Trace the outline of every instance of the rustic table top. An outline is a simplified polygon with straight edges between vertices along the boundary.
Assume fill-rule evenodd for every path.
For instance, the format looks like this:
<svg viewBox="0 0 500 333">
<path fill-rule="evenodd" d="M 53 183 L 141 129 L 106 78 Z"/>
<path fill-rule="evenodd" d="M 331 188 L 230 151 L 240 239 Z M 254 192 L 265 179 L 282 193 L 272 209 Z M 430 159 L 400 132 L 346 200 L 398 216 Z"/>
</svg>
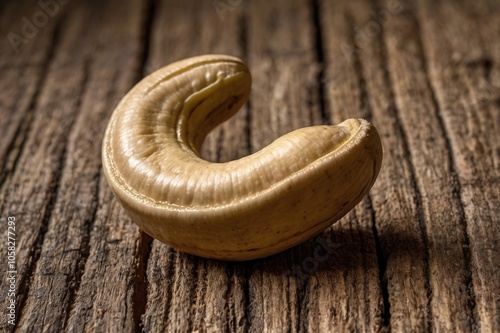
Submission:
<svg viewBox="0 0 500 333">
<path fill-rule="evenodd" d="M 500 5 L 498 1 L 379 0 L 333 1 L 324 0 L 96 1 L 43 0 L 0 2 L 0 166 L 1 302 L 0 331 L 5 332 L 185 332 L 274 332 L 401 331 L 500 332 Z M 335 124 L 347 118 L 360 117 L 370 120 L 381 133 L 385 154 L 379 178 L 367 197 L 349 214 L 314 239 L 273 257 L 241 263 L 208 260 L 181 253 L 141 233 L 125 214 L 108 187 L 101 168 L 101 141 L 110 115 L 120 98 L 142 77 L 175 60 L 206 53 L 238 55 L 248 63 L 253 76 L 252 101 L 235 116 L 208 136 L 202 154 L 210 161 L 230 161 L 259 150 L 286 132 L 314 124 Z"/>
</svg>

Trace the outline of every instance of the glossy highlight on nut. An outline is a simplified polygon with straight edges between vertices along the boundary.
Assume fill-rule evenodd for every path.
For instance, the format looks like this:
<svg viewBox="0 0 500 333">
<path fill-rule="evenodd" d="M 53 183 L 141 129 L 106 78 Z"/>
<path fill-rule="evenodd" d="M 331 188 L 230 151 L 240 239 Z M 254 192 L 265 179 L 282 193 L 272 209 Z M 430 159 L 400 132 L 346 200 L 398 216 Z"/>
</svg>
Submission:
<svg viewBox="0 0 500 333">
<path fill-rule="evenodd" d="M 144 232 L 176 249 L 199 256 L 225 260 L 246 260 L 269 256 L 294 246 L 316 235 L 346 214 L 365 196 L 375 181 L 382 163 L 382 146 L 376 129 L 364 119 L 349 119 L 336 126 L 315 126 L 299 129 L 282 136 L 260 151 L 237 160 L 223 163 L 209 162 L 200 157 L 200 148 L 207 134 L 215 127 L 235 114 L 250 96 L 251 77 L 247 66 L 238 58 L 221 55 L 206 55 L 186 59 L 169 65 L 144 78 L 124 97 L 114 111 L 107 127 L 102 148 L 102 159 L 104 172 L 111 189 L 130 217 Z"/>
</svg>

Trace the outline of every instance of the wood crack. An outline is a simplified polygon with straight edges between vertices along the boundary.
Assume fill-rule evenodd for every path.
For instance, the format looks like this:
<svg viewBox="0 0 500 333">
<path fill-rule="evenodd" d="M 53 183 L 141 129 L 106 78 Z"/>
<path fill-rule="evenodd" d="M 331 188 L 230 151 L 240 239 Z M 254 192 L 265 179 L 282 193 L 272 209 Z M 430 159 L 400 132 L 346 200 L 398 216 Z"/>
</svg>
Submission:
<svg viewBox="0 0 500 333">
<path fill-rule="evenodd" d="M 147 292 L 149 283 L 148 279 L 147 268 L 152 248 L 153 239 L 148 235 L 141 231 L 140 236 L 138 250 L 138 261 L 133 273 L 134 277 L 134 282 L 132 296 L 132 302 L 134 306 L 133 311 L 133 319 L 136 333 L 144 329 L 145 324 L 142 319 L 146 312 L 147 302 Z M 145 6 L 145 11 L 142 25 L 142 52 L 139 58 L 139 70 L 137 74 L 138 77 L 137 82 L 147 73 L 147 60 L 148 62 L 152 37 L 152 33 L 155 16 L 155 10 L 157 7 L 156 0 L 149 0 Z"/>
<path fill-rule="evenodd" d="M 234 304 L 230 304 L 231 293 L 235 286 L 233 282 L 234 274 L 234 270 L 232 265 L 226 264 L 225 269 L 225 273 L 228 279 L 228 285 L 226 291 L 222 297 L 225 300 L 224 311 L 226 314 L 225 326 L 226 332 L 236 332 L 236 321 L 231 322 L 231 315 L 234 311 Z"/>
<path fill-rule="evenodd" d="M 193 266 L 193 271 L 189 273 L 191 273 L 193 277 L 193 285 L 190 291 L 190 307 L 192 315 L 188 318 L 186 318 L 186 330 L 189 332 L 194 331 L 195 324 L 194 319 L 196 313 L 197 307 L 196 309 L 198 298 L 198 288 L 204 288 L 200 285 L 206 280 L 206 268 L 203 278 L 203 282 L 201 277 L 200 268 L 201 264 L 199 258 L 193 255 L 188 254 L 180 252 L 179 251 L 179 255 L 183 257 L 183 260 L 189 261 Z"/>
<path fill-rule="evenodd" d="M 324 48 L 322 27 L 321 22 L 320 9 L 319 0 L 311 0 L 312 10 L 312 24 L 314 28 L 315 36 L 314 35 L 316 61 L 320 67 L 316 76 L 317 85 L 319 97 L 318 100 L 322 122 L 324 124 L 331 124 L 331 118 L 330 114 L 327 109 L 326 91 L 325 80 L 325 52 Z"/>
<path fill-rule="evenodd" d="M 243 13 L 240 18 L 239 31 L 239 47 L 241 48 L 242 56 L 243 60 L 246 61 L 248 56 L 248 27 L 247 16 Z M 251 99 L 249 99 L 246 104 L 246 115 L 245 120 L 246 124 L 245 128 L 246 136 L 246 146 L 248 154 L 252 154 L 254 151 L 254 147 L 252 141 L 252 106 Z"/>
<path fill-rule="evenodd" d="M 314 271 L 308 275 L 304 284 L 304 292 L 297 291 L 298 297 L 298 302 L 297 306 L 298 310 L 297 319 L 297 325 L 296 332 L 307 332 L 308 322 L 308 313 L 307 308 L 308 302 L 307 302 L 310 298 L 310 294 L 311 286 L 309 282 L 310 280 L 310 275 L 317 276 Z M 289 311 L 290 319 L 292 322 L 293 316 L 292 311 Z M 289 282 L 287 285 L 289 291 Z"/>
<path fill-rule="evenodd" d="M 245 264 L 244 271 L 244 282 L 243 286 L 244 300 L 244 307 L 245 311 L 244 316 L 245 321 L 244 326 L 244 331 L 247 332 L 251 331 L 251 325 L 252 321 L 251 319 L 252 317 L 250 312 L 251 312 L 252 303 L 251 300 L 250 285 L 251 267 L 247 267 Z"/>
<path fill-rule="evenodd" d="M 167 247 L 166 252 L 167 252 L 165 256 L 167 257 L 166 262 L 171 264 L 167 266 L 165 280 L 169 281 L 165 299 L 165 312 L 163 313 L 162 320 L 164 323 L 168 323 L 169 319 L 169 312 L 172 304 L 172 300 L 174 291 L 174 283 L 175 269 L 179 264 L 179 253 L 175 250 L 173 248 Z M 147 326 L 145 323 L 144 327 L 145 331 L 149 331 Z"/>
<path fill-rule="evenodd" d="M 364 274 L 362 275 L 363 281 L 363 295 L 364 303 L 363 310 L 365 319 L 365 323 L 366 327 L 370 327 L 370 309 L 372 306 L 370 300 L 369 283 L 367 282 L 370 278 L 369 273 L 369 267 L 367 261 L 367 251 L 364 251 L 362 257 L 362 265 Z M 371 205 L 371 199 L 368 194 L 364 200 L 363 203 L 367 202 L 370 203 L 368 207 L 365 205 L 361 206 L 364 210 L 368 210 L 370 214 L 370 218 L 369 222 L 371 223 L 372 231 L 373 232 L 374 223 L 373 220 L 375 215 Z M 366 242 L 366 238 L 364 234 L 364 229 L 357 227 L 357 235 L 361 241 L 361 245 L 362 249 L 366 249 L 370 247 Z M 364 221 L 359 221 L 356 215 L 353 216 L 356 221 L 356 224 L 359 225 Z M 380 278 L 380 269 L 379 271 L 379 280 Z"/>
<path fill-rule="evenodd" d="M 307 305 L 307 300 L 309 299 L 310 287 L 310 282 L 311 276 L 315 272 L 307 272 L 307 274 L 294 274 L 296 285 L 296 290 L 297 314 L 297 322 L 295 328 L 297 332 L 301 332 L 305 330 L 307 323 L 307 315 L 302 315 L 307 313 L 306 309 Z M 309 244 L 316 243 L 316 241 L 320 236 L 316 236 L 310 241 L 304 244 L 309 251 Z M 291 323 L 292 322 L 292 318 L 290 318 Z"/>
<path fill-rule="evenodd" d="M 144 77 L 144 75 L 151 74 L 148 72 L 148 68 L 147 64 L 149 57 L 152 39 L 152 35 L 153 27 L 157 5 L 156 0 L 149 0 L 145 6 L 144 12 L 145 10 L 142 29 L 142 36 L 141 41 L 143 41 L 142 48 L 142 52 L 139 58 L 139 70 L 136 81 L 137 82 Z"/>
<path fill-rule="evenodd" d="M 364 79 L 363 72 L 361 64 L 361 60 L 359 58 L 359 52 L 354 51 L 352 55 L 353 62 L 353 66 L 357 76 L 358 83 L 360 95 L 359 97 L 360 105 L 360 109 L 364 118 L 371 122 L 372 122 L 372 113 L 368 101 L 368 94 L 366 88 L 366 80 Z M 354 19 L 350 13 L 346 13 L 346 19 L 349 27 L 355 26 Z M 352 45 L 356 45 L 354 29 L 350 35 Z"/>
<path fill-rule="evenodd" d="M 376 219 L 375 212 L 373 208 L 371 196 L 369 194 L 367 197 L 368 207 L 369 211 L 370 210 L 372 226 L 372 231 L 374 239 L 379 270 L 379 281 L 382 294 L 383 302 L 383 311 L 381 315 L 382 320 L 385 327 L 390 327 L 391 312 L 391 306 L 389 298 L 388 287 L 388 282 L 386 273 L 387 267 L 387 257 L 383 250 L 382 243 L 380 239 L 376 225 Z"/>
<path fill-rule="evenodd" d="M 147 291 L 148 287 L 147 270 L 148 261 L 150 256 L 153 240 L 149 235 L 141 231 L 141 235 L 138 247 L 138 261 L 134 273 L 134 283 L 132 300 L 134 321 L 136 332 L 141 332 L 144 328 L 142 317 L 145 313 L 147 302 Z"/>
<path fill-rule="evenodd" d="M 216 156 L 216 160 L 217 162 L 221 162 L 222 153 L 225 134 L 224 128 L 221 128 L 220 133 L 217 139 Z"/>
<path fill-rule="evenodd" d="M 40 79 L 36 87 L 36 90 L 31 100 L 30 105 L 18 127 L 12 139 L 9 143 L 6 150 L 5 156 L 2 158 L 4 162 L 0 170 L 0 189 L 2 189 L 9 175 L 11 175 L 16 169 L 20 157 L 24 149 L 33 119 L 33 113 L 38 97 L 39 91 L 43 85 L 42 82 L 45 80 Z M 13 160 L 11 170 L 8 170 L 9 160 Z M 17 150 L 17 155 L 15 148 L 17 142 L 21 141 Z M 46 73 L 46 67 L 41 70 Z M 4 187 L 7 191 L 7 186 Z M 43 73 L 41 77 L 45 76 Z"/>
</svg>

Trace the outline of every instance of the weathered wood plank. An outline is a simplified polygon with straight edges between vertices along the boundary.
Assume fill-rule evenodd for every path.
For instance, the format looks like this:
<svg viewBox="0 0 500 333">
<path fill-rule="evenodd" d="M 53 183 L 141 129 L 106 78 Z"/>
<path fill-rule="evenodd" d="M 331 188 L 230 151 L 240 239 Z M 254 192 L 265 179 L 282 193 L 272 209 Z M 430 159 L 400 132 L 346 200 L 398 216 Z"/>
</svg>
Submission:
<svg viewBox="0 0 500 333">
<path fill-rule="evenodd" d="M 61 26 L 57 47 L 36 107 L 32 128 L 11 183 L 6 205 L 19 222 L 20 241 L 18 246 L 22 253 L 18 258 L 21 267 L 28 266 L 22 252 L 29 251 L 30 260 L 39 260 L 28 269 L 21 269 L 18 276 L 22 296 L 27 300 L 18 304 L 18 327 L 25 331 L 48 331 L 61 330 L 65 327 L 80 281 L 88 254 L 89 233 L 94 222 L 97 205 L 97 195 L 100 171 L 100 151 L 102 132 L 116 98 L 130 88 L 130 73 L 135 75 L 134 68 L 124 72 L 117 64 L 130 47 L 122 47 L 131 39 L 134 28 L 124 29 L 117 19 L 121 12 L 116 9 L 116 4 L 110 3 L 106 7 L 96 2 L 92 4 L 76 3 L 69 5 L 67 15 Z M 129 11 L 131 23 L 138 18 L 137 6 Z M 24 237 L 38 235 L 30 230 L 39 230 L 39 236 L 33 240 L 24 241 Z M 129 286 L 124 284 L 116 298 L 123 297 Z M 136 23 L 136 49 L 139 42 L 139 27 Z M 122 62 L 124 68 L 131 67 L 129 61 Z M 90 29 L 87 23 L 92 17 L 94 24 Z M 99 51 L 102 46 L 116 46 Z M 126 257 L 122 260 L 131 269 Z M 122 308 L 115 313 L 125 313 Z M 128 84 L 119 83 L 123 78 Z M 111 68 L 108 72 L 102 68 Z M 112 327 L 119 327 L 112 322 Z"/>
<path fill-rule="evenodd" d="M 245 264 L 232 264 L 214 261 L 208 261 L 178 252 L 159 242 L 154 240 L 147 266 L 147 277 L 148 287 L 146 308 L 142 321 L 145 331 L 197 331 L 211 331 L 215 332 L 227 330 L 235 332 L 245 331 L 249 324 L 246 314 L 248 305 L 246 286 L 247 281 Z M 160 2 L 155 11 L 155 22 L 152 32 L 152 41 L 146 68 L 156 69 L 174 61 L 191 56 L 207 53 L 218 53 L 244 57 L 243 41 L 245 30 L 245 21 L 241 14 L 242 7 L 238 6 L 218 9 L 210 2 L 199 3 L 182 1 Z M 248 151 L 248 130 L 246 124 L 247 110 L 245 109 L 210 134 L 202 149 L 202 155 L 213 161 L 231 160 L 246 155 Z M 184 24 L 186 17 L 190 17 L 194 26 Z"/>
<path fill-rule="evenodd" d="M 465 0 L 462 4 L 449 4 L 437 6 L 427 1 L 418 14 L 424 34 L 423 43 L 430 74 L 430 80 L 442 115 L 444 127 L 453 155 L 453 160 L 459 183 L 459 194 L 463 203 L 471 254 L 471 268 L 473 291 L 476 297 L 475 305 L 479 316 L 478 327 L 487 333 L 500 330 L 500 280 L 497 275 L 500 262 L 498 236 L 500 232 L 499 218 L 500 212 L 499 173 L 498 122 L 492 121 L 498 118 L 498 87 L 491 86 L 491 66 L 500 62 L 498 51 L 493 53 L 484 47 L 478 31 L 483 31 L 498 48 L 498 25 L 494 28 L 487 25 L 488 30 L 483 28 L 484 17 L 490 16 L 489 12 L 493 13 L 492 19 L 498 24 L 499 9 L 489 6 L 483 7 L 482 16 L 473 17 L 470 10 L 473 3 Z M 443 33 L 434 34 L 435 30 Z"/>
<path fill-rule="evenodd" d="M 320 113 L 317 96 L 311 95 L 311 90 L 317 87 L 315 80 L 317 68 L 314 49 L 312 17 L 311 8 L 301 1 L 253 1 L 248 3 L 245 13 L 248 21 L 248 61 L 253 77 L 250 126 L 251 130 L 251 145 L 254 150 L 259 150 L 281 135 L 299 127 L 310 125 L 312 116 Z M 250 331 L 255 332 L 279 330 L 295 332 L 304 328 L 307 323 L 299 316 L 307 298 L 307 284 L 309 276 L 306 272 L 303 278 L 298 278 L 294 271 L 286 275 L 286 270 L 292 268 L 294 263 L 300 264 L 301 253 L 310 249 L 309 243 L 305 247 L 255 263 L 252 267 L 249 279 L 249 308 Z"/>
<path fill-rule="evenodd" d="M 415 18 L 415 8 L 406 4 L 398 15 L 392 15 L 384 33 L 384 42 L 387 52 L 388 71 L 398 113 L 398 120 L 401 124 L 409 150 L 409 159 L 412 163 L 416 181 L 416 186 L 420 194 L 429 258 L 429 285 L 431 293 L 430 306 L 431 320 L 430 324 L 433 330 L 442 331 L 471 331 L 476 328 L 477 315 L 474 311 L 474 294 L 470 292 L 470 271 L 468 241 L 463 218 L 463 208 L 457 194 L 458 190 L 452 162 L 452 153 L 446 139 L 437 104 L 429 84 L 417 22 Z M 387 1 L 382 4 L 384 9 L 391 3 Z"/>
<path fill-rule="evenodd" d="M 375 329 L 379 327 L 382 300 L 379 285 L 376 251 L 371 231 L 370 211 L 364 207 L 357 210 L 314 240 L 290 251 L 291 258 L 284 259 L 277 255 L 276 262 L 266 260 L 254 267 L 250 281 L 250 293 L 256 301 L 252 307 L 252 318 L 263 318 L 251 323 L 254 331 L 269 330 L 326 331 L 348 329 L 354 330 Z M 258 149 L 271 142 L 276 137 L 299 127 L 319 123 L 328 117 L 322 109 L 320 71 L 318 60 L 322 60 L 322 40 L 316 40 L 320 24 L 315 22 L 318 15 L 316 6 L 306 5 L 298 2 L 279 2 L 264 6 L 264 2 L 253 3 L 248 10 L 249 20 L 249 60 L 254 76 L 254 93 L 252 103 L 252 135 L 253 146 Z M 291 271 L 292 275 L 289 279 L 279 271 Z"/>
<path fill-rule="evenodd" d="M 332 109 L 332 119 L 336 122 L 349 117 L 364 117 L 372 120 L 382 136 L 385 151 L 382 169 L 378 179 L 370 194 L 374 212 L 376 237 L 378 243 L 382 285 L 385 296 L 384 319 L 384 326 L 388 326 L 397 331 L 425 331 L 428 326 L 427 269 L 426 240 L 421 226 L 422 216 L 419 195 L 414 185 L 414 173 L 408 157 L 408 147 L 396 115 L 396 108 L 387 75 L 380 33 L 363 42 L 361 35 L 367 23 L 373 20 L 370 14 L 376 8 L 368 3 L 359 1 L 336 4 L 324 1 L 323 22 L 325 29 L 325 58 L 327 62 L 327 103 L 338 107 Z"/>
<path fill-rule="evenodd" d="M 97 173 L 92 181 L 94 186 L 94 199 L 97 204 L 93 217 L 86 226 L 86 237 L 80 265 L 77 275 L 80 279 L 79 289 L 75 294 L 70 313 L 65 324 L 66 330 L 73 332 L 137 332 L 140 327 L 140 316 L 143 312 L 145 300 L 144 271 L 144 261 L 151 242 L 150 238 L 141 234 L 137 227 L 131 222 L 113 196 L 102 173 Z M 132 1 L 124 5 L 115 1 L 95 8 L 101 15 L 94 28 L 99 32 L 96 44 L 105 46 L 92 55 L 92 63 L 95 69 L 93 77 L 89 78 L 89 89 L 83 101 L 82 108 L 88 111 L 80 119 L 80 126 L 74 130 L 80 138 L 88 137 L 92 143 L 87 149 L 97 160 L 89 159 L 85 168 L 95 172 L 100 170 L 100 151 L 103 132 L 108 119 L 115 105 L 142 75 L 145 52 L 144 48 L 147 40 L 151 14 L 146 3 L 141 1 Z M 126 30 L 121 23 L 122 19 L 127 21 Z M 94 133 L 88 131 L 89 126 L 94 128 Z M 99 126 L 94 125 L 99 118 Z"/>
</svg>

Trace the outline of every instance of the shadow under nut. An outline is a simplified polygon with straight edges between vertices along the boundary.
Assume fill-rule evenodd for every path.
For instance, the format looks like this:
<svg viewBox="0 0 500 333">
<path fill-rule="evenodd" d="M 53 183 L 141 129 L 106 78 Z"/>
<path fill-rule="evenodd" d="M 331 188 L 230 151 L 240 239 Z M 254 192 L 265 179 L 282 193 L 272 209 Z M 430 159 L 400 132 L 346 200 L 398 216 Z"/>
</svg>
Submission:
<svg viewBox="0 0 500 333">
<path fill-rule="evenodd" d="M 382 146 L 376 129 L 364 119 L 349 119 L 336 126 L 316 126 L 303 128 L 286 134 L 258 152 L 234 161 L 219 163 L 208 162 L 200 157 L 200 147 L 208 132 L 238 111 L 248 98 L 251 84 L 251 77 L 247 67 L 237 58 L 218 55 L 208 55 L 191 58 L 168 65 L 143 79 L 124 97 L 114 111 L 107 127 L 103 143 L 103 169 L 111 189 L 133 221 L 144 231 L 153 237 L 179 250 L 204 257 L 228 260 L 247 260 L 271 255 L 296 245 L 314 236 L 343 216 L 357 204 L 369 190 L 377 177 L 382 162 Z"/>
</svg>

